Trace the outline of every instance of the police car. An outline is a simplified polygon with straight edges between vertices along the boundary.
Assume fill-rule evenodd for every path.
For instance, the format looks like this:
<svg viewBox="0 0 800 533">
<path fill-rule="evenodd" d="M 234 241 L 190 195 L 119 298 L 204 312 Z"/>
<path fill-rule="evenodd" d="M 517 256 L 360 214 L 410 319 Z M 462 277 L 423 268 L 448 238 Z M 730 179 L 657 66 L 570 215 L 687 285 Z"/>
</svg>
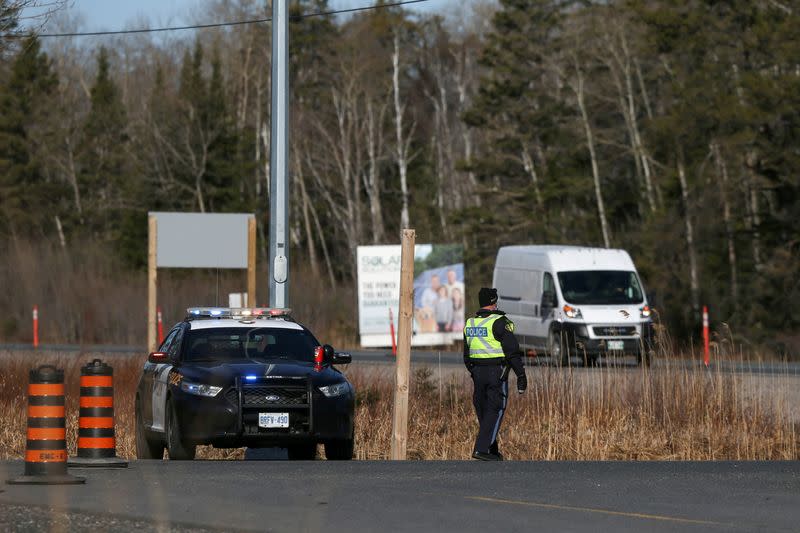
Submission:
<svg viewBox="0 0 800 533">
<path fill-rule="evenodd" d="M 335 352 L 330 345 L 321 345 L 310 331 L 293 320 L 286 309 L 189 308 L 185 319 L 172 328 L 157 351 L 150 354 L 144 364 L 135 399 L 137 457 L 161 459 L 166 448 L 170 459 L 194 459 L 196 444 L 209 444 L 220 448 L 278 446 L 288 448 L 289 459 L 315 459 L 317 443 L 323 443 L 327 459 L 348 460 L 353 456 L 355 394 L 352 386 L 334 365 L 351 363 L 351 355 Z"/>
</svg>

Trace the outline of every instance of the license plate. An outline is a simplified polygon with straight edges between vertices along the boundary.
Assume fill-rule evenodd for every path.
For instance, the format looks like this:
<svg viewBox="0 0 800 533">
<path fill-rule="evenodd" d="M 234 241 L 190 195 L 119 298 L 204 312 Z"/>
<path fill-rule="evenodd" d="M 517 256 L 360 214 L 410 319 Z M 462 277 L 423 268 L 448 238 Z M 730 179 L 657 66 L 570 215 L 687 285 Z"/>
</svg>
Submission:
<svg viewBox="0 0 800 533">
<path fill-rule="evenodd" d="M 259 413 L 259 420 L 258 425 L 262 428 L 289 428 L 289 413 Z"/>
<path fill-rule="evenodd" d="M 620 340 L 610 340 L 612 341 L 607 341 L 607 349 L 611 351 L 622 351 L 624 348 L 624 341 Z"/>
</svg>

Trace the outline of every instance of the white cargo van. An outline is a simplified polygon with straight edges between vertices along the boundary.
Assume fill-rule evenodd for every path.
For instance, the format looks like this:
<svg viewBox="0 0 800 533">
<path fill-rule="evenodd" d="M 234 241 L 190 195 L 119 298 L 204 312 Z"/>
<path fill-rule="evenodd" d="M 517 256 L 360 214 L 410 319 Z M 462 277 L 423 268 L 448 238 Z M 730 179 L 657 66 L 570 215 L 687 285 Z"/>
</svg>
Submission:
<svg viewBox="0 0 800 533">
<path fill-rule="evenodd" d="M 505 246 L 499 249 L 494 270 L 493 284 L 498 290 L 498 307 L 507 313 L 516 326 L 515 332 L 523 348 L 550 355 L 558 365 L 568 364 L 571 357 L 581 357 L 586 364 L 593 364 L 601 354 L 635 355 L 640 363 L 648 364 L 652 351 L 653 328 L 644 288 L 631 258 L 625 250 L 553 245 Z"/>
</svg>

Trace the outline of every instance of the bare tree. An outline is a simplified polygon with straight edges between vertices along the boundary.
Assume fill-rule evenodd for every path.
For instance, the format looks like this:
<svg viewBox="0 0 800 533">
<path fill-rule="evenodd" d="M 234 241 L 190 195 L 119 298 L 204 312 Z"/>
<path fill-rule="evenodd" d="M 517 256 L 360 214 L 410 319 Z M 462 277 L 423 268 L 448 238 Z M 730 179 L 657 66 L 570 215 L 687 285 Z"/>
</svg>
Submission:
<svg viewBox="0 0 800 533">
<path fill-rule="evenodd" d="M 639 123 L 634 86 L 634 79 L 636 62 L 631 52 L 627 34 L 627 28 L 623 20 L 616 20 L 609 30 L 603 35 L 604 46 L 601 50 L 605 52 L 598 57 L 608 68 L 617 91 L 617 102 L 628 133 L 637 176 L 640 180 L 648 207 L 651 213 L 656 211 L 656 202 L 653 182 L 652 169 L 648 154 L 643 144 Z"/>
<path fill-rule="evenodd" d="M 400 179 L 402 202 L 400 224 L 401 229 L 409 227 L 409 193 L 407 171 L 410 160 L 410 146 L 413 136 L 413 124 L 410 132 L 406 133 L 403 122 L 406 106 L 401 104 L 400 85 L 400 38 L 399 33 L 395 32 L 393 41 L 392 64 L 392 82 L 394 102 L 396 142 L 395 151 L 396 158 Z"/>
<path fill-rule="evenodd" d="M 576 53 L 572 53 L 572 62 L 575 76 L 568 76 L 567 81 L 575 95 L 579 111 L 589 153 L 595 193 L 595 197 L 604 245 L 606 249 L 610 247 L 610 231 L 604 204 L 598 159 L 593 131 L 587 108 L 586 101 L 585 78 L 582 65 Z"/>
<path fill-rule="evenodd" d="M 731 296 L 734 312 L 738 312 L 739 304 L 739 294 L 736 251 L 730 201 L 728 194 L 729 183 L 727 165 L 725 160 L 721 152 L 720 145 L 716 142 L 711 142 L 711 149 L 715 159 L 720 197 L 722 202 L 723 212 L 723 221 L 727 243 L 727 248 L 730 276 L 730 288 Z"/>
<path fill-rule="evenodd" d="M 689 202 L 689 194 L 685 168 L 683 158 L 683 151 L 682 147 L 678 146 L 677 151 L 677 170 L 680 186 L 682 207 L 684 213 L 685 235 L 687 250 L 689 259 L 691 304 L 693 312 L 693 320 L 699 319 L 700 306 L 698 272 L 694 230 Z"/>
</svg>

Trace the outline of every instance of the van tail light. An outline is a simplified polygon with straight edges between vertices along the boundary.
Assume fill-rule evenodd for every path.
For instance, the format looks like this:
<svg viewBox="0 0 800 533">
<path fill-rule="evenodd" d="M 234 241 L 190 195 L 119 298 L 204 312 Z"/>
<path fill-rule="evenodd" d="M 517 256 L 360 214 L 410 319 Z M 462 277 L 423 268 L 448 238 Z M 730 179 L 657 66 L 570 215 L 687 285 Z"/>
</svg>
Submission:
<svg viewBox="0 0 800 533">
<path fill-rule="evenodd" d="M 322 364 L 324 356 L 324 350 L 322 346 L 317 346 L 314 350 L 314 360 L 315 364 L 319 365 Z"/>
</svg>

